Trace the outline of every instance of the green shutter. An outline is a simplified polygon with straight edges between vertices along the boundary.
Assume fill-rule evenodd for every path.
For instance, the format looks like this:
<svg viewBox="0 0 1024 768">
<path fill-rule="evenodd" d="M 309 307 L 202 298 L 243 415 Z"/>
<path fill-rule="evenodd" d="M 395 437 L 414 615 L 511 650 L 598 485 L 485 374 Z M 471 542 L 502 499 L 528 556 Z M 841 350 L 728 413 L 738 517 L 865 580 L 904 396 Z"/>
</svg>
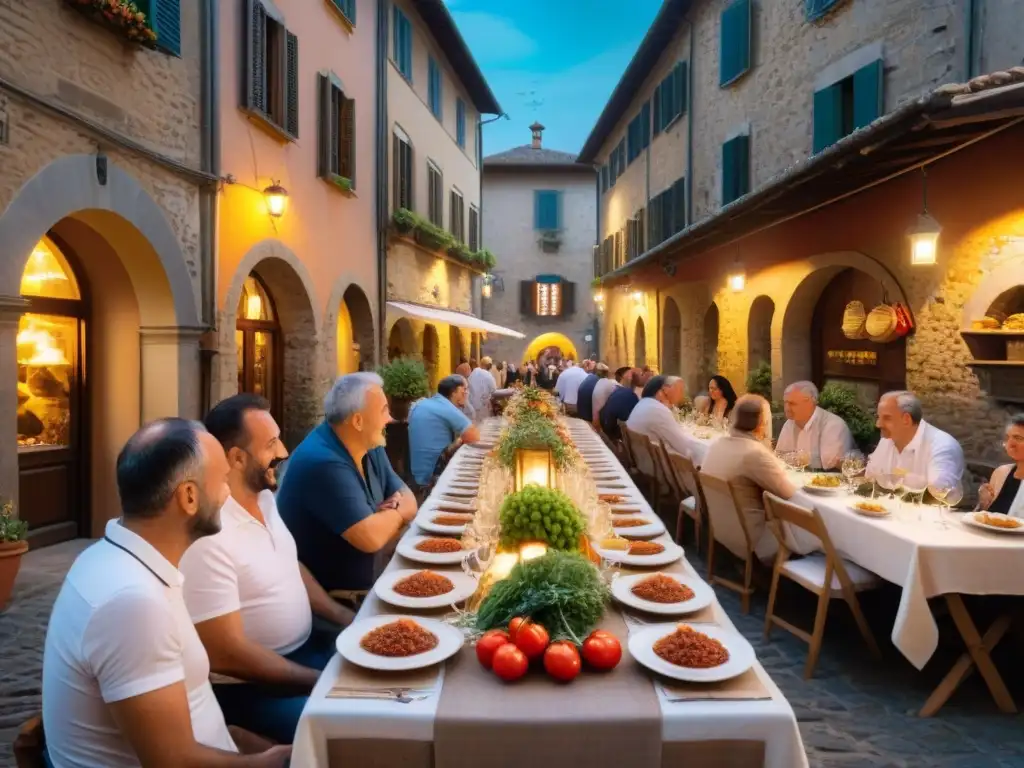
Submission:
<svg viewBox="0 0 1024 768">
<path fill-rule="evenodd" d="M 688 108 L 688 63 L 685 61 L 681 61 L 674 67 L 675 102 L 678 115 L 686 112 Z"/>
<path fill-rule="evenodd" d="M 818 153 L 835 143 L 842 137 L 842 90 L 840 84 L 837 83 L 814 93 L 813 108 L 813 153 Z"/>
<path fill-rule="evenodd" d="M 136 5 L 146 16 L 148 26 L 156 35 L 155 46 L 163 52 L 180 57 L 181 53 L 181 17 L 180 0 L 143 0 Z"/>
<path fill-rule="evenodd" d="M 726 205 L 749 192 L 750 183 L 749 162 L 749 135 L 740 135 L 724 143 L 722 147 L 722 206 Z"/>
<path fill-rule="evenodd" d="M 651 108 L 649 100 L 643 106 L 641 112 L 641 149 L 645 149 L 650 145 L 651 137 Z"/>
<path fill-rule="evenodd" d="M 854 72 L 853 76 L 854 96 L 854 109 L 853 118 L 854 128 L 858 129 L 866 126 L 881 116 L 884 110 L 883 85 L 883 61 L 879 59 Z"/>
<path fill-rule="evenodd" d="M 751 0 L 735 0 L 721 13 L 720 52 L 720 86 L 724 87 L 732 83 L 749 70 L 751 58 Z"/>
<path fill-rule="evenodd" d="M 283 127 L 292 138 L 299 138 L 299 133 L 299 46 L 297 36 L 286 31 L 286 113 Z"/>
<path fill-rule="evenodd" d="M 651 100 L 653 104 L 653 135 L 657 137 L 660 133 L 662 128 L 661 121 L 661 106 L 660 102 L 661 96 L 661 85 L 659 84 L 655 89 Z"/>
<path fill-rule="evenodd" d="M 733 139 L 736 145 L 737 163 L 737 184 L 738 198 L 750 192 L 750 139 L 749 135 L 742 135 Z"/>
</svg>

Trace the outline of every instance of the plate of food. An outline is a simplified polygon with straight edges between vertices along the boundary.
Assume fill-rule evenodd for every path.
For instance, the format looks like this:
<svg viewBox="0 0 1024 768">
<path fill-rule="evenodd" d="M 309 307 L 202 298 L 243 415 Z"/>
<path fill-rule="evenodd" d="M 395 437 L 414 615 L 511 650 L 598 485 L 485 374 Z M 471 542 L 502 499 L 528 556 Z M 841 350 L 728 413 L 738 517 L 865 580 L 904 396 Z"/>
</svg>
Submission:
<svg viewBox="0 0 1024 768">
<path fill-rule="evenodd" d="M 450 571 L 440 572 L 423 569 L 404 569 L 386 572 L 374 583 L 374 591 L 380 599 L 392 605 L 409 609 L 427 609 L 442 608 L 460 603 L 470 597 L 476 590 L 478 585 L 476 579 L 460 571 Z"/>
<path fill-rule="evenodd" d="M 712 436 L 712 432 L 707 429 L 699 429 L 695 430 L 691 433 L 694 438 L 704 441 L 710 440 Z"/>
<path fill-rule="evenodd" d="M 885 517 L 890 515 L 890 511 L 885 505 L 875 501 L 864 500 L 866 501 L 860 501 L 850 505 L 849 509 L 855 513 L 864 516 L 878 518 Z"/>
<path fill-rule="evenodd" d="M 601 557 L 611 562 L 629 566 L 644 566 L 655 567 L 667 565 L 681 559 L 683 555 L 683 548 L 671 541 L 662 542 L 654 541 L 628 541 L 619 537 L 611 537 L 599 541 L 595 548 Z"/>
<path fill-rule="evenodd" d="M 472 550 L 464 548 L 460 540 L 452 537 L 419 535 L 421 536 L 404 536 L 396 548 L 397 553 L 409 560 L 430 565 L 457 565 L 472 554 Z"/>
<path fill-rule="evenodd" d="M 666 530 L 663 522 L 655 515 L 615 515 L 612 521 L 613 530 L 618 536 L 630 538 L 651 538 L 661 535 Z"/>
<path fill-rule="evenodd" d="M 964 524 L 994 532 L 1012 534 L 1024 534 L 1024 520 L 1004 514 L 981 511 L 965 513 L 962 518 Z"/>
<path fill-rule="evenodd" d="M 625 495 L 618 493 L 598 493 L 598 500 L 613 505 L 622 503 L 628 500 Z"/>
<path fill-rule="evenodd" d="M 467 526 L 474 519 L 471 514 L 454 513 L 441 510 L 421 510 L 415 519 L 416 525 L 425 532 L 460 536 L 464 533 Z"/>
<path fill-rule="evenodd" d="M 808 492 L 813 494 L 828 495 L 835 495 L 843 492 L 843 487 L 842 476 L 835 474 L 815 474 L 803 485 L 803 489 Z"/>
<path fill-rule="evenodd" d="M 652 624 L 629 635 L 628 648 L 635 660 L 654 672 L 685 682 L 710 683 L 732 679 L 750 670 L 756 661 L 755 653 L 749 642 L 737 632 L 709 624 Z"/>
<path fill-rule="evenodd" d="M 613 515 L 624 515 L 635 514 L 643 512 L 643 508 L 640 504 L 627 501 L 610 504 Z"/>
<path fill-rule="evenodd" d="M 676 575 L 660 573 L 618 576 L 612 583 L 612 595 L 620 602 L 626 605 L 652 614 L 677 615 L 699 611 L 714 603 L 715 596 L 711 587 L 698 578 L 681 577 Z"/>
<path fill-rule="evenodd" d="M 606 481 L 598 483 L 598 488 L 599 498 L 605 500 L 603 497 L 607 495 L 617 495 L 618 491 L 626 490 L 628 486 L 620 482 L 614 481 Z"/>
<path fill-rule="evenodd" d="M 451 484 L 438 490 L 440 494 L 460 499 L 475 498 L 478 496 L 478 487 L 469 488 L 469 487 Z"/>
<path fill-rule="evenodd" d="M 441 662 L 456 654 L 464 644 L 464 636 L 460 630 L 436 619 L 397 615 L 380 615 L 356 621 L 341 632 L 336 641 L 337 652 L 345 659 L 363 668 L 384 671 L 399 671 L 425 668 Z"/>
</svg>

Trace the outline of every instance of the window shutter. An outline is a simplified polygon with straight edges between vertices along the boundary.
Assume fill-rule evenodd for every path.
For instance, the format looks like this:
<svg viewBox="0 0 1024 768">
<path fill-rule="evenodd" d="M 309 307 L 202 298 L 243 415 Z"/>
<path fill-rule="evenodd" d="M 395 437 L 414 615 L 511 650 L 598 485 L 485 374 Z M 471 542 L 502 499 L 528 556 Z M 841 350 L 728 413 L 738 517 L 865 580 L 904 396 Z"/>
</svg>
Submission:
<svg viewBox="0 0 1024 768">
<path fill-rule="evenodd" d="M 882 115 L 884 109 L 883 74 L 883 60 L 878 59 L 855 72 L 853 76 L 854 95 L 853 116 L 854 129 L 858 129 L 866 126 Z"/>
<path fill-rule="evenodd" d="M 626 152 L 625 145 L 625 138 L 619 143 L 619 159 L 620 169 L 624 170 L 626 166 L 625 156 Z"/>
<path fill-rule="evenodd" d="M 266 79 L 265 62 L 266 14 L 259 0 L 246 0 L 246 43 L 244 47 L 245 59 L 242 69 L 244 73 L 243 94 L 243 103 L 246 108 L 264 113 L 267 111 Z"/>
<path fill-rule="evenodd" d="M 329 76 L 321 73 L 317 75 L 318 113 L 318 175 L 323 178 L 327 178 L 331 173 L 331 118 L 330 113 L 332 101 L 332 84 Z M 397 136 L 395 142 L 395 166 L 397 179 L 398 159 Z M 396 193 L 396 208 L 398 206 Z"/>
<path fill-rule="evenodd" d="M 813 153 L 818 153 L 835 143 L 842 137 L 842 89 L 838 83 L 814 93 L 813 102 Z"/>
<path fill-rule="evenodd" d="M 751 0 L 735 0 L 721 13 L 720 54 L 720 87 L 726 87 L 750 69 L 751 49 Z"/>
<path fill-rule="evenodd" d="M 299 107 L 298 40 L 296 35 L 289 32 L 286 35 L 286 123 L 284 127 L 288 134 L 296 139 L 299 135 Z"/>
<path fill-rule="evenodd" d="M 723 206 L 736 199 L 738 195 L 736 184 L 737 176 L 735 145 L 735 139 L 723 143 L 722 149 L 722 187 L 721 200 Z"/>
<path fill-rule="evenodd" d="M 343 94 L 339 94 L 341 101 L 340 169 L 340 175 L 349 179 L 352 183 L 352 187 L 355 188 L 356 174 L 355 103 L 353 99 L 345 98 Z"/>
<path fill-rule="evenodd" d="M 357 0 L 343 0 L 343 12 L 351 24 L 356 25 Z"/>
<path fill-rule="evenodd" d="M 649 101 L 643 105 L 641 112 L 641 148 L 645 149 L 650 145 L 651 137 L 651 106 Z"/>
<path fill-rule="evenodd" d="M 392 164 L 393 162 L 393 210 L 397 210 L 404 207 L 403 203 L 402 186 L 402 154 L 401 141 L 397 135 L 393 135 Z"/>
<path fill-rule="evenodd" d="M 138 7 L 145 12 L 151 29 L 156 35 L 156 47 L 163 52 L 180 57 L 181 53 L 181 17 L 180 0 L 150 0 L 138 3 Z"/>
<path fill-rule="evenodd" d="M 815 21 L 825 16 L 832 8 L 838 4 L 842 0 L 805 0 L 805 13 L 807 21 Z"/>
<path fill-rule="evenodd" d="M 392 33 L 393 61 L 397 64 L 400 71 L 402 71 L 402 42 L 401 19 L 401 12 L 397 6 L 394 6 L 392 16 Z"/>
<path fill-rule="evenodd" d="M 661 122 L 661 84 L 655 88 L 651 101 L 653 106 L 653 123 L 652 132 L 655 137 L 659 135 L 662 127 Z"/>
<path fill-rule="evenodd" d="M 662 241 L 666 240 L 672 236 L 676 230 L 674 227 L 674 205 L 673 188 L 669 187 L 660 196 L 662 211 Z"/>
<path fill-rule="evenodd" d="M 574 314 L 576 310 L 575 303 L 575 291 L 576 283 L 563 280 L 560 285 L 561 291 L 561 316 L 570 316 Z"/>
<path fill-rule="evenodd" d="M 736 182 L 737 198 L 747 194 L 750 190 L 750 137 L 747 135 L 741 135 L 734 138 L 736 162 Z"/>
<path fill-rule="evenodd" d="M 480 249 L 479 240 L 479 214 L 476 208 L 471 206 L 469 210 L 469 249 L 474 252 Z"/>
<path fill-rule="evenodd" d="M 539 231 L 542 227 L 542 192 L 538 191 L 534 191 L 534 229 Z"/>
<path fill-rule="evenodd" d="M 682 177 L 673 184 L 672 193 L 674 214 L 673 218 L 674 222 L 673 230 L 673 234 L 683 230 L 686 226 L 687 209 L 686 206 L 686 177 Z"/>
<path fill-rule="evenodd" d="M 674 69 L 674 80 L 675 92 L 674 101 L 676 109 L 676 114 L 684 114 L 688 108 L 688 62 L 682 61 L 677 63 Z"/>
<path fill-rule="evenodd" d="M 520 313 L 529 316 L 534 314 L 534 282 L 527 280 L 520 280 Z"/>
<path fill-rule="evenodd" d="M 640 254 L 644 253 L 646 249 L 645 245 L 646 229 L 646 214 L 645 209 L 641 208 L 636 215 L 637 252 Z"/>
</svg>

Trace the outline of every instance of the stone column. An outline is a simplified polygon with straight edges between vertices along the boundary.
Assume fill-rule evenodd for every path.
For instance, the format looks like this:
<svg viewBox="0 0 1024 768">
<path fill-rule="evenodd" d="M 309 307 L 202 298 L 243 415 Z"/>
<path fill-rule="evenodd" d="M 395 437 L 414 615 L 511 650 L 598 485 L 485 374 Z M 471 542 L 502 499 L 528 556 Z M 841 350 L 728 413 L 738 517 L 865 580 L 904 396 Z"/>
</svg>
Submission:
<svg viewBox="0 0 1024 768">
<path fill-rule="evenodd" d="M 0 503 L 9 499 L 13 504 L 16 516 L 19 510 L 19 471 L 17 433 L 17 387 L 18 373 L 16 339 L 20 319 L 29 304 L 22 296 L 0 296 Z"/>
<path fill-rule="evenodd" d="M 140 424 L 159 418 L 174 416 L 195 419 L 201 418 L 200 340 L 202 329 L 167 326 L 165 327 L 140 327 L 140 372 L 141 386 L 140 409 Z"/>
</svg>

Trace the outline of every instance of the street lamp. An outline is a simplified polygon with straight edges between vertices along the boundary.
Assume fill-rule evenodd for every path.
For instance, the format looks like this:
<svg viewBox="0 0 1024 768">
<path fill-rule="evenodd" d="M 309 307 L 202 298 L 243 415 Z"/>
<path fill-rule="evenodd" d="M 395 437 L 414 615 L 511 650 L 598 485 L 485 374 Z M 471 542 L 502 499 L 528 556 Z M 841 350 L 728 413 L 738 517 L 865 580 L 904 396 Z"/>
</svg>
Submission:
<svg viewBox="0 0 1024 768">
<path fill-rule="evenodd" d="M 481 291 L 482 298 L 491 298 L 492 293 L 491 276 L 489 275 L 484 275 Z"/>
<path fill-rule="evenodd" d="M 289 195 L 285 188 L 276 181 L 262 191 L 267 202 L 268 211 L 272 217 L 279 218 L 283 215 L 287 207 L 287 203 Z"/>
<path fill-rule="evenodd" d="M 916 223 L 907 232 L 911 248 L 911 265 L 935 265 L 937 258 L 937 244 L 942 227 L 928 212 L 927 205 L 927 180 L 926 169 L 922 166 L 923 206 L 923 212 L 918 215 Z"/>
</svg>

